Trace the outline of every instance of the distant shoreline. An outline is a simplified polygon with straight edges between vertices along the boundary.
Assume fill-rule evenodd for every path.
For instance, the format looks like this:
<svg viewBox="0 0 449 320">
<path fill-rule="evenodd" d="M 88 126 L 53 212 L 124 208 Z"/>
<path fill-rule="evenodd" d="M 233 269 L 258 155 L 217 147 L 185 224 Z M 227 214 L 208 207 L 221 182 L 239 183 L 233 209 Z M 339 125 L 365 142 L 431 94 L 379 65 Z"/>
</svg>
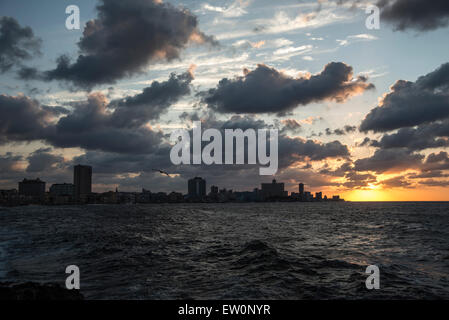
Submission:
<svg viewBox="0 0 449 320">
<path fill-rule="evenodd" d="M 352 201 L 346 200 L 344 201 L 303 202 L 281 201 L 275 201 L 253 202 L 183 202 L 173 203 L 169 202 L 159 203 L 120 203 L 116 204 L 104 203 L 76 204 L 34 204 L 12 205 L 0 205 L 0 208 L 27 207 L 31 206 L 50 207 L 68 207 L 66 206 L 75 207 L 98 206 L 137 206 L 176 205 L 200 205 L 215 205 L 219 204 L 240 205 L 250 204 L 271 203 L 294 204 L 300 205 L 304 203 L 311 204 L 317 204 L 340 203 L 449 203 L 449 201 L 442 200 L 426 201 Z"/>
</svg>

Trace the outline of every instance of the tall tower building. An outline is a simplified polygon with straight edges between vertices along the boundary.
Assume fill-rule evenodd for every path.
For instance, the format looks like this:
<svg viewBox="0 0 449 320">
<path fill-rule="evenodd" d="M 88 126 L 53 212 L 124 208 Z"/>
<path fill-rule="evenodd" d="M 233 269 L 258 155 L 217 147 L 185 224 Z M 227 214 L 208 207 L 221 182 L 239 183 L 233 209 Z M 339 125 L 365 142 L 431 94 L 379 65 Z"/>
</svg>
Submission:
<svg viewBox="0 0 449 320">
<path fill-rule="evenodd" d="M 92 191 L 92 168 L 93 167 L 89 166 L 78 165 L 74 167 L 74 173 L 75 199 L 79 199 L 83 196 L 89 195 Z"/>
<path fill-rule="evenodd" d="M 299 183 L 299 192 L 300 196 L 304 195 L 304 185 L 303 183 Z"/>
<path fill-rule="evenodd" d="M 191 197 L 202 197 L 206 196 L 206 180 L 205 180 L 200 177 L 195 177 L 195 178 L 188 180 L 188 195 Z"/>
</svg>

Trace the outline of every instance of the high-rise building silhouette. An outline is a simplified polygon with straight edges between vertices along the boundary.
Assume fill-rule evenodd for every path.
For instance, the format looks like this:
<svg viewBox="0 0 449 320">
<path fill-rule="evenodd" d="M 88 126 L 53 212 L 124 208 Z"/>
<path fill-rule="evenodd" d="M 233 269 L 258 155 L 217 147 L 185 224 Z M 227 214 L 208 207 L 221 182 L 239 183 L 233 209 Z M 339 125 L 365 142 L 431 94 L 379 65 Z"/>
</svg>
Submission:
<svg viewBox="0 0 449 320">
<path fill-rule="evenodd" d="M 78 199 L 82 198 L 92 193 L 92 167 L 90 166 L 78 165 L 74 167 L 74 174 L 75 198 Z"/>
<path fill-rule="evenodd" d="M 303 183 L 299 183 L 299 195 L 302 196 L 304 195 L 304 185 Z"/>
<path fill-rule="evenodd" d="M 206 180 L 205 180 L 200 177 L 195 177 L 195 178 L 188 180 L 188 195 L 191 197 L 205 197 L 206 195 Z"/>
</svg>

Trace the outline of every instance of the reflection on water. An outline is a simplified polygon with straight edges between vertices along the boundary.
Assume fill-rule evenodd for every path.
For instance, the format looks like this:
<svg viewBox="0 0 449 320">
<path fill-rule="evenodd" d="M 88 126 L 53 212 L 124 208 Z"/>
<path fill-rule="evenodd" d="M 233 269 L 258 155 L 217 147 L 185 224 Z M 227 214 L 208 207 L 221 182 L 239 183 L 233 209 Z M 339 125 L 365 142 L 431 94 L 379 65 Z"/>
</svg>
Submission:
<svg viewBox="0 0 449 320">
<path fill-rule="evenodd" d="M 57 282 L 64 286 L 66 265 L 75 264 L 81 268 L 81 292 L 86 298 L 173 299 L 299 299 L 374 298 L 378 299 L 401 298 L 449 298 L 449 203 L 263 203 L 258 204 L 192 204 L 117 206 L 97 205 L 89 206 L 0 208 L 0 281 L 22 281 Z M 381 290 L 369 291 L 365 288 L 365 268 L 371 264 L 379 265 L 381 274 Z"/>
</svg>

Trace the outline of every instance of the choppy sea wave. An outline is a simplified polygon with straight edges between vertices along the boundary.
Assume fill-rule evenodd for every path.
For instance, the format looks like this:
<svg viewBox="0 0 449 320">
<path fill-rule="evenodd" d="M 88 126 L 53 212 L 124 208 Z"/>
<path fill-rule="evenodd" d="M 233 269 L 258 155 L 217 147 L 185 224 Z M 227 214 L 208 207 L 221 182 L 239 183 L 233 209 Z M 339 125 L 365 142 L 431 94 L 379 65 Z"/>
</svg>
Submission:
<svg viewBox="0 0 449 320">
<path fill-rule="evenodd" d="M 53 207 L 32 206 L 0 209 L 0 282 L 54 282 L 65 285 L 65 266 L 76 264 L 81 270 L 81 293 L 88 299 L 345 299 L 390 299 L 394 298 L 417 299 L 449 299 L 449 203 L 275 203 L 249 204 L 194 204 L 115 206 L 102 205 Z M 373 264 L 380 268 L 381 289 L 370 291 L 365 288 L 366 267 Z"/>
</svg>

